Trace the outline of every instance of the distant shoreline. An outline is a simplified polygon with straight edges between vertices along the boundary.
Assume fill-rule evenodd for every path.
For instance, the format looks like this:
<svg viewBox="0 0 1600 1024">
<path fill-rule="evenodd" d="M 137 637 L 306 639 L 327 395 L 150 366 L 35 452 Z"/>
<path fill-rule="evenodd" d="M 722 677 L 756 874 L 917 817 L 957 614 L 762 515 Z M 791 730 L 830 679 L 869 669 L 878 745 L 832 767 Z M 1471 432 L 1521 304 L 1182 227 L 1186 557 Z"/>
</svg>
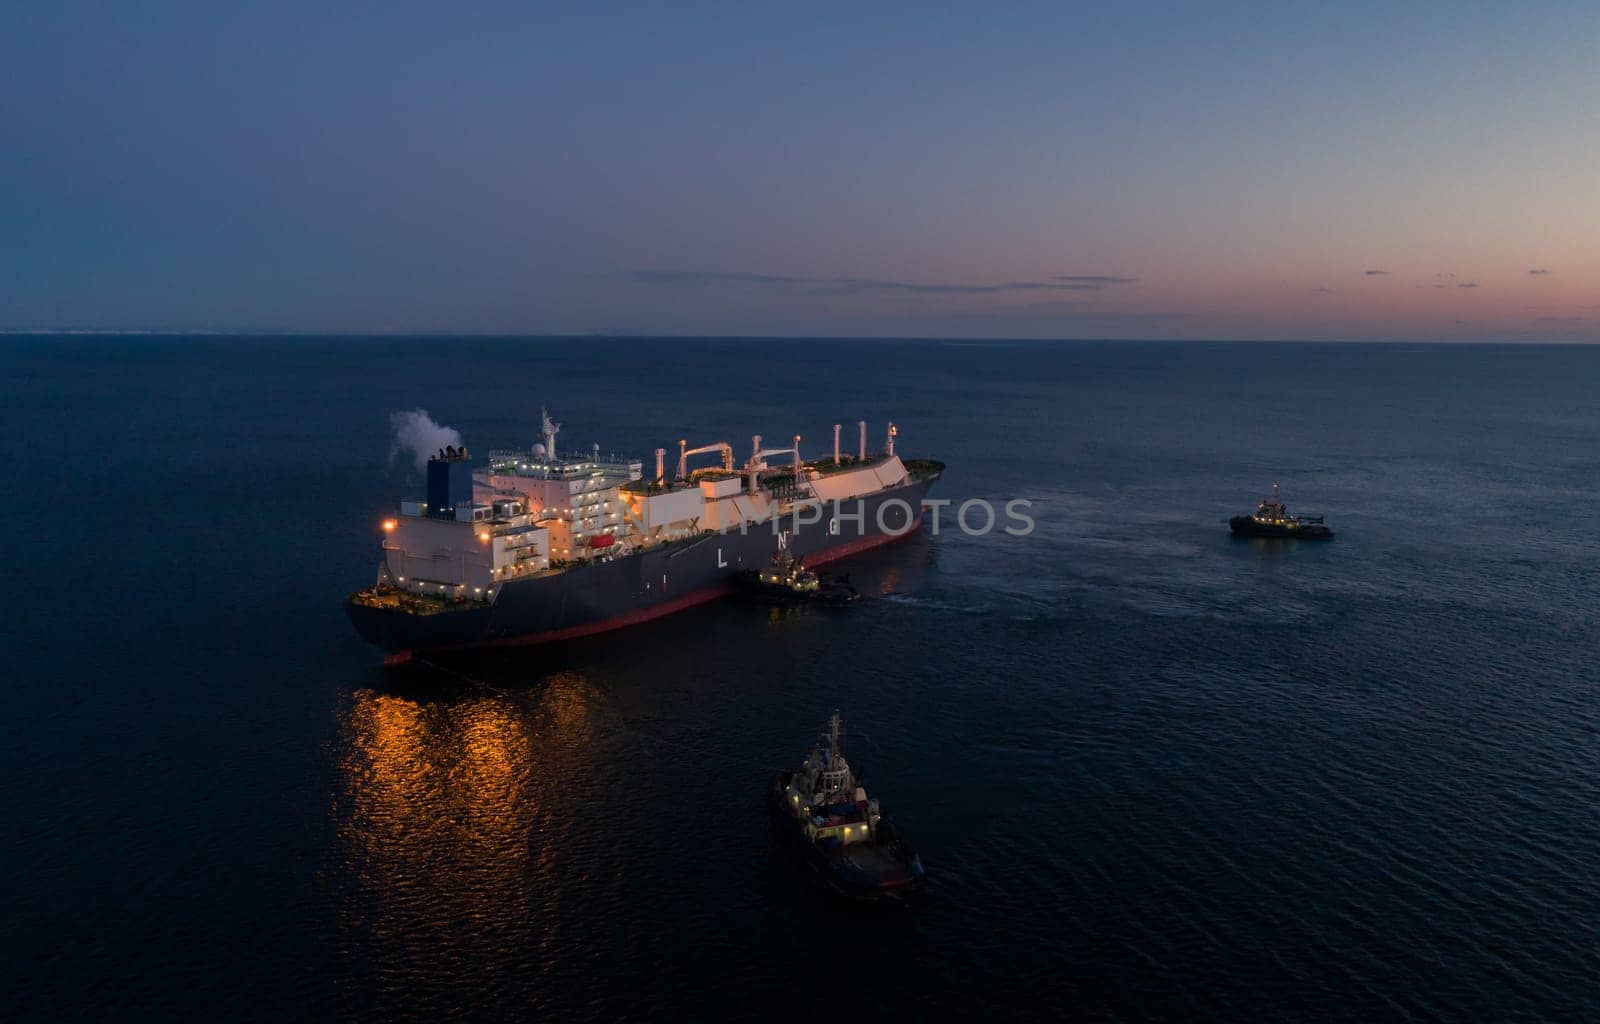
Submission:
<svg viewBox="0 0 1600 1024">
<path fill-rule="evenodd" d="M 1302 338 L 1256 339 L 1231 338 L 1191 339 L 1168 338 L 1114 339 L 1086 337 L 1037 338 L 994 336 L 954 336 L 950 337 L 765 334 L 698 335 L 609 332 L 566 333 L 451 331 L 359 331 L 102 328 L 0 328 L 0 338 L 72 338 L 229 339 L 414 340 L 439 339 L 462 340 L 587 340 L 685 342 L 763 342 L 888 343 L 1044 345 L 1065 344 L 1150 345 L 1467 346 L 1562 347 L 1590 347 L 1600 345 L 1600 339 L 1504 338 L 1460 339 L 1310 339 Z"/>
</svg>

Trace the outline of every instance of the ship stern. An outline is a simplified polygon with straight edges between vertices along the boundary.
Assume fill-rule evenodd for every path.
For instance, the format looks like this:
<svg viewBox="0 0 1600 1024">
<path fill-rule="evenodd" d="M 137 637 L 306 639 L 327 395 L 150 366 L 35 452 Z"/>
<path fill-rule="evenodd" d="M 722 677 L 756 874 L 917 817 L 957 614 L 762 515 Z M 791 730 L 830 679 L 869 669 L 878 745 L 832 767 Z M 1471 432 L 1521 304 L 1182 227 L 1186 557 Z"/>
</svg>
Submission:
<svg viewBox="0 0 1600 1024">
<path fill-rule="evenodd" d="M 353 627 L 366 641 L 387 652 L 417 652 L 470 645 L 483 636 L 488 627 L 492 608 L 488 603 L 474 602 L 457 606 L 443 605 L 437 608 L 408 605 L 397 594 L 366 590 L 351 595 L 345 602 L 345 610 Z"/>
</svg>

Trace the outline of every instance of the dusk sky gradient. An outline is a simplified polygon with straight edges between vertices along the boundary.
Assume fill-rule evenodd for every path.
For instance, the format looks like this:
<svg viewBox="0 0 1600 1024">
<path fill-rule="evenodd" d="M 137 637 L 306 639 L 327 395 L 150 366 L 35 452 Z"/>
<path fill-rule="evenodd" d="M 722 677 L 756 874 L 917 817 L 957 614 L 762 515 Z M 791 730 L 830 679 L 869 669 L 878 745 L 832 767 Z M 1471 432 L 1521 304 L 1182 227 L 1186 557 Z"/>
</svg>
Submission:
<svg viewBox="0 0 1600 1024">
<path fill-rule="evenodd" d="M 969 337 L 1600 341 L 1600 8 L 1593 4 L 977 5 L 614 5 L 172 2 L 148 4 L 62 2 L 0 9 L 0 328 L 116 328 Z"/>
</svg>

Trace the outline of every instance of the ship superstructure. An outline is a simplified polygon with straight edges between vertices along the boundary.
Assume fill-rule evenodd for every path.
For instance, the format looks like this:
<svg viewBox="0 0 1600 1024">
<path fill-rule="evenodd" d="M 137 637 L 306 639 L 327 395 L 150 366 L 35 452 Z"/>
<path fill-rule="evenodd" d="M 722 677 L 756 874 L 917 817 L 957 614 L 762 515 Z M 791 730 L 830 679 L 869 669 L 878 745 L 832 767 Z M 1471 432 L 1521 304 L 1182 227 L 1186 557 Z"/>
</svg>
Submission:
<svg viewBox="0 0 1600 1024">
<path fill-rule="evenodd" d="M 641 478 L 642 463 L 615 455 L 602 455 L 597 444 L 591 451 L 557 454 L 556 440 L 560 427 L 542 410 L 542 442 L 528 451 L 491 450 L 487 465 L 474 476 L 475 492 L 522 501 L 533 511 L 536 528 L 544 530 L 549 560 L 557 564 L 572 562 L 614 542 L 626 524 L 621 488 Z"/>
<path fill-rule="evenodd" d="M 656 449 L 653 475 L 645 476 L 643 462 L 598 451 L 560 452 L 555 443 L 561 426 L 542 414 L 542 442 L 526 450 L 495 450 L 479 465 L 463 446 L 441 449 L 427 463 L 426 494 L 401 501 L 399 514 L 383 521 L 383 556 L 375 586 L 351 595 L 346 608 L 360 633 L 390 651 L 413 651 L 563 639 L 654 618 L 727 592 L 735 573 L 767 564 L 775 552 L 788 551 L 814 565 L 903 536 L 921 523 L 921 497 L 943 470 L 941 462 L 902 459 L 894 450 L 899 430 L 890 423 L 882 452 L 868 453 L 866 422 L 860 422 L 858 451 L 850 456 L 840 451 L 840 425 L 835 425 L 832 457 L 804 461 L 798 436 L 778 447 L 754 435 L 742 464 L 726 440 L 693 447 L 681 439 L 673 473 L 668 473 L 667 448 Z M 717 454 L 716 464 L 691 469 L 691 458 Z"/>
</svg>

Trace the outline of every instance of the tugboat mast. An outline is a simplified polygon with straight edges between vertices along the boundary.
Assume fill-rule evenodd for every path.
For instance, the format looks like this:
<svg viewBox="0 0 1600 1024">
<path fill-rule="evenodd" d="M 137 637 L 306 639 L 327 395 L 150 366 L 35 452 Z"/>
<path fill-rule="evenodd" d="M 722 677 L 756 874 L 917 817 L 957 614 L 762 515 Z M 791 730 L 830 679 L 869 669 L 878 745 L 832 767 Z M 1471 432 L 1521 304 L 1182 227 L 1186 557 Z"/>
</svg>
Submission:
<svg viewBox="0 0 1600 1024">
<path fill-rule="evenodd" d="M 841 737 L 842 725 L 839 714 L 836 709 L 829 718 L 828 745 L 827 754 L 823 761 L 819 782 L 821 793 L 830 795 L 848 792 L 852 784 L 849 766 L 842 753 Z"/>
</svg>

